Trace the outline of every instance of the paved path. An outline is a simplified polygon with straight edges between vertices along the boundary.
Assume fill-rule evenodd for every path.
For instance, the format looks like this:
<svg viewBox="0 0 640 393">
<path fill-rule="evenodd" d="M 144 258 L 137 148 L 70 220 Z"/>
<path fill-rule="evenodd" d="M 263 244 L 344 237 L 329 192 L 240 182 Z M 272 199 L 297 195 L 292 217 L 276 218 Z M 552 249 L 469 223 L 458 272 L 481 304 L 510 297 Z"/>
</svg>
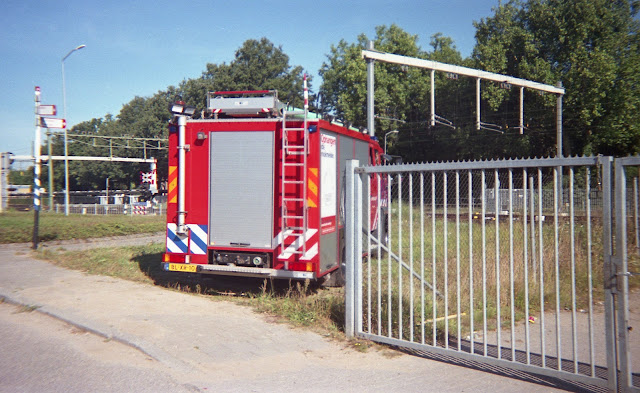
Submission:
<svg viewBox="0 0 640 393">
<path fill-rule="evenodd" d="M 266 316 L 253 313 L 249 308 L 223 301 L 103 276 L 95 276 L 61 268 L 33 258 L 27 244 L 0 246 L 0 297 L 9 302 L 37 307 L 38 311 L 52 316 L 98 335 L 120 341 L 136 348 L 155 360 L 155 366 L 164 371 L 182 386 L 201 391 L 354 391 L 396 391 L 417 392 L 434 391 L 468 392 L 556 391 L 554 385 L 533 377 L 520 380 L 436 361 L 397 353 L 391 350 L 360 352 L 311 332 L 271 322 Z M 133 238 L 128 237 L 88 242 L 61 242 L 46 247 L 61 247 L 66 249 L 123 243 Z M 134 243 L 162 241 L 162 235 L 139 237 Z"/>
<path fill-rule="evenodd" d="M 133 348 L 113 340 L 108 340 L 38 312 L 29 312 L 29 308 L 9 304 L 0 302 L 0 337 L 2 337 L 2 349 L 0 357 L 0 393 L 28 393 L 35 392 L 58 393 L 80 392 L 103 393 L 122 392 L 155 393 L 160 392 L 191 393 L 195 390 L 177 382 L 167 373 L 157 367 L 157 362 Z"/>
</svg>

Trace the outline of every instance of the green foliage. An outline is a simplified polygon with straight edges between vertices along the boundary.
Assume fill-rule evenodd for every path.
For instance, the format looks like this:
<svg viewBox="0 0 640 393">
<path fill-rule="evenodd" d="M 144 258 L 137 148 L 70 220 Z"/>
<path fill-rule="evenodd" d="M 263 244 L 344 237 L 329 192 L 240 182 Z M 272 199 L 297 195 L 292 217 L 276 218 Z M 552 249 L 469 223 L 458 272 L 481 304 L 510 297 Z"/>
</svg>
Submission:
<svg viewBox="0 0 640 393">
<path fill-rule="evenodd" d="M 39 257 L 59 266 L 96 275 L 102 275 L 120 278 L 135 282 L 152 283 L 147 271 L 142 270 L 143 262 L 151 258 L 158 271 L 160 267 L 159 256 L 164 249 L 162 244 L 150 244 L 142 246 L 99 248 L 80 251 L 56 251 L 44 250 L 39 253 Z"/>
<path fill-rule="evenodd" d="M 122 107 L 116 118 L 109 114 L 103 118 L 86 121 L 78 124 L 69 131 L 73 134 L 81 134 L 86 136 L 70 138 L 69 155 L 96 156 L 145 157 L 145 152 L 124 140 L 107 140 L 89 137 L 93 135 L 124 136 L 139 138 L 167 138 L 167 123 L 170 119 L 169 104 L 180 97 L 188 104 L 197 107 L 196 119 L 206 105 L 206 95 L 208 91 L 249 90 L 278 90 L 280 99 L 298 107 L 302 106 L 303 70 L 301 66 L 290 67 L 288 56 L 266 38 L 258 40 L 247 40 L 236 52 L 234 60 L 227 64 L 207 64 L 206 69 L 199 78 L 183 80 L 177 87 L 170 86 L 149 97 L 135 97 Z M 83 190 L 104 189 L 107 177 L 111 188 L 127 189 L 136 187 L 140 182 L 140 172 L 149 170 L 148 164 L 114 163 L 87 161 L 77 162 L 69 161 L 70 190 Z M 147 142 L 146 158 L 154 157 L 158 159 L 158 180 L 167 179 L 167 151 L 158 148 L 158 143 Z M 55 162 L 54 167 L 55 190 L 64 189 L 64 162 Z M 63 155 L 63 138 L 54 136 L 53 155 Z"/>
<path fill-rule="evenodd" d="M 283 287 L 278 290 L 268 290 L 265 284 L 261 293 L 252 294 L 249 303 L 259 312 L 275 315 L 287 320 L 295 326 L 299 326 L 313 328 L 317 331 L 328 332 L 335 335 L 344 323 L 344 295 L 342 289 L 327 289 L 321 290 L 307 282 L 296 282 L 295 284 L 291 283 L 288 288 Z"/>
<path fill-rule="evenodd" d="M 320 90 L 322 98 L 322 111 L 331 113 L 338 118 L 359 126 L 366 126 L 366 64 L 361 57 L 361 51 L 368 47 L 368 38 L 362 33 L 355 43 L 350 44 L 343 40 L 336 46 L 331 46 L 331 52 L 319 71 L 324 80 Z M 380 117 L 376 131 L 379 138 L 383 138 L 385 132 L 398 128 L 399 121 L 420 121 L 425 119 L 424 108 L 427 107 L 429 76 L 425 71 L 386 63 L 375 63 L 375 114 Z M 427 58 L 428 54 L 420 49 L 417 43 L 418 36 L 409 34 L 394 24 L 389 27 L 383 26 L 377 27 L 373 46 L 378 50 L 412 57 Z M 450 39 L 438 35 L 433 37 L 439 44 L 438 50 L 455 59 L 457 52 Z"/>
<path fill-rule="evenodd" d="M 373 41 L 377 50 L 485 70 L 554 85 L 561 80 L 566 90 L 563 100 L 563 135 L 564 155 L 597 154 L 625 155 L 640 152 L 640 73 L 639 22 L 635 17 L 640 6 L 638 1 L 512 0 L 494 10 L 494 15 L 476 23 L 476 46 L 471 58 L 463 60 L 450 38 L 438 33 L 431 37 L 431 52 L 423 51 L 417 44 L 417 37 L 409 34 L 396 25 L 378 27 Z M 429 124 L 429 72 L 383 63 L 375 63 L 375 96 L 376 134 L 382 140 L 387 131 L 399 128 L 400 134 L 389 141 L 389 153 L 401 155 L 407 161 L 426 161 L 512 157 L 553 156 L 556 149 L 556 96 L 552 94 L 541 95 L 525 89 L 524 132 L 519 131 L 519 89 L 506 89 L 494 82 L 482 82 L 481 121 L 501 127 L 501 133 L 475 129 L 475 84 L 472 78 L 449 79 L 442 73 L 435 73 L 436 114 L 452 122 L 455 128 Z M 361 34 L 353 44 L 342 39 L 331 51 L 321 69 L 323 110 L 358 126 L 366 126 L 366 64 L 361 58 L 361 50 L 367 48 L 368 38 Z M 382 119 L 389 118 L 405 121 L 401 122 Z"/>
<path fill-rule="evenodd" d="M 529 0 L 524 2 L 513 0 L 495 10 L 495 15 L 476 23 L 476 45 L 473 56 L 478 68 L 551 84 L 562 81 L 566 90 L 564 106 L 565 155 L 582 154 L 602 154 L 623 155 L 640 152 L 640 115 L 637 109 L 640 104 L 640 79 L 639 22 L 635 18 L 640 2 L 633 0 L 616 1 L 600 0 Z M 550 104 L 555 97 L 549 96 L 543 99 L 524 98 L 531 103 L 524 111 L 534 114 L 531 126 L 535 134 L 536 129 L 553 124 L 553 111 L 539 113 L 535 111 L 539 103 Z M 483 94 L 492 108 L 504 110 L 509 92 L 488 85 Z"/>
<path fill-rule="evenodd" d="M 438 123 L 432 127 L 430 123 L 430 98 L 431 72 L 427 70 L 379 62 L 375 62 L 375 99 L 376 135 L 382 142 L 387 132 L 397 129 L 401 132 L 388 140 L 389 153 L 400 155 L 409 162 L 502 157 L 512 155 L 530 155 L 530 145 L 527 138 L 505 138 L 501 134 L 475 130 L 475 82 L 470 78 L 450 79 L 442 73 L 435 73 L 436 114 L 452 122 L 455 128 L 448 127 Z M 360 35 L 355 43 L 349 43 L 343 40 L 336 46 L 332 46 L 330 54 L 320 70 L 323 81 L 320 91 L 323 100 L 322 110 L 357 126 L 366 126 L 366 65 L 361 56 L 361 51 L 368 46 L 368 37 Z M 452 39 L 439 33 L 432 35 L 430 43 L 431 51 L 424 51 L 417 45 L 418 37 L 410 34 L 395 25 L 377 27 L 374 42 L 375 50 L 469 67 L 473 66 L 471 60 L 462 58 Z"/>
<path fill-rule="evenodd" d="M 33 166 L 32 166 L 25 170 L 11 170 L 9 173 L 9 184 L 16 185 L 33 185 L 33 179 L 34 173 Z"/>
<path fill-rule="evenodd" d="M 417 35 L 410 34 L 397 25 L 378 26 L 373 39 L 375 50 L 475 68 L 550 84 L 562 81 L 566 90 L 563 102 L 564 155 L 595 154 L 626 155 L 640 152 L 640 48 L 638 12 L 640 0 L 510 0 L 494 9 L 494 15 L 476 23 L 476 44 L 471 58 L 463 59 L 452 39 L 440 33 L 433 34 L 428 51 L 419 47 Z M 454 128 L 430 123 L 430 71 L 375 62 L 375 96 L 376 134 L 382 142 L 387 132 L 396 129 L 402 132 L 389 138 L 389 153 L 403 156 L 405 161 L 425 161 L 540 156 L 554 156 L 556 143 L 555 94 L 540 95 L 525 89 L 525 129 L 521 135 L 519 128 L 519 89 L 505 89 L 493 82 L 482 82 L 481 121 L 502 127 L 503 134 L 475 128 L 475 81 L 471 78 L 450 79 L 439 71 L 435 76 L 436 114 L 452 122 Z M 266 38 L 246 40 L 229 63 L 209 63 L 199 77 L 184 80 L 149 97 L 135 97 L 121 108 L 119 115 L 90 120 L 74 126 L 70 133 L 148 138 L 165 137 L 169 115 L 167 105 L 178 97 L 197 108 L 196 118 L 205 107 L 207 91 L 277 89 L 281 100 L 298 107 L 302 106 L 303 67 L 290 65 L 286 53 Z M 323 79 L 319 90 L 320 106 L 314 109 L 356 126 L 366 127 L 366 62 L 362 60 L 361 51 L 367 47 L 370 38 L 361 33 L 353 43 L 343 39 L 333 46 L 319 72 Z M 108 177 L 113 188 L 129 188 L 139 183 L 139 171 L 148 171 L 148 165 L 71 161 L 70 166 L 71 189 L 102 189 Z M 88 137 L 72 137 L 69 146 L 69 155 L 144 157 L 144 152 L 127 145 Z M 166 151 L 149 149 L 145 156 L 159 158 L 158 173 L 160 182 L 167 178 Z M 63 189 L 64 163 L 55 162 L 55 190 Z M 53 155 L 64 155 L 62 137 L 56 136 L 53 141 Z M 311 93 L 310 102 L 315 102 L 315 96 Z"/>
<path fill-rule="evenodd" d="M 178 89 L 181 93 L 187 104 L 196 106 L 199 112 L 206 107 L 206 92 L 215 91 L 273 90 L 277 90 L 281 100 L 297 107 L 302 107 L 303 69 L 300 65 L 293 67 L 289 65 L 289 57 L 283 51 L 281 47 L 277 47 L 265 37 L 259 40 L 249 39 L 236 51 L 234 60 L 229 63 L 215 64 L 209 63 L 200 78 L 183 81 Z M 311 77 L 308 77 L 308 83 L 311 87 Z"/>
</svg>

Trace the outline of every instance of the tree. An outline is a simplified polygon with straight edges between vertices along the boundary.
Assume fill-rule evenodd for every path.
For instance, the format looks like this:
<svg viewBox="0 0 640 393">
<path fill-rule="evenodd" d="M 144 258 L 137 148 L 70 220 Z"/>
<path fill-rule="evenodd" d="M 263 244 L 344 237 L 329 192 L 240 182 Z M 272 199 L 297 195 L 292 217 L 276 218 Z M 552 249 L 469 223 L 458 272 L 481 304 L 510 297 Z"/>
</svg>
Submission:
<svg viewBox="0 0 640 393">
<path fill-rule="evenodd" d="M 638 0 L 530 0 L 523 2 L 512 0 L 496 9 L 493 16 L 476 23 L 476 46 L 472 55 L 478 68 L 551 84 L 561 80 L 566 90 L 564 101 L 564 155 L 599 154 L 626 155 L 640 151 L 640 87 L 639 21 L 635 19 L 640 5 Z M 537 140 L 530 140 L 533 145 L 553 133 L 553 103 L 556 98 L 549 95 L 544 98 L 528 97 L 525 112 L 533 113 L 532 123 L 533 135 L 538 134 Z M 503 108 L 510 94 L 489 85 L 484 94 L 493 108 Z"/>
<path fill-rule="evenodd" d="M 439 32 L 431 36 L 430 44 L 432 51 L 428 57 L 431 60 L 449 64 L 459 65 L 463 65 L 463 59 L 460 53 L 457 49 L 452 38 L 443 35 L 443 34 Z"/>
<path fill-rule="evenodd" d="M 469 81 L 448 79 L 443 73 L 435 73 L 436 114 L 455 122 L 455 129 L 440 124 L 430 125 L 430 71 L 380 62 L 375 62 L 375 97 L 376 135 L 382 140 L 388 131 L 396 129 L 402 131 L 389 142 L 389 152 L 403 156 L 406 161 L 426 161 L 477 158 L 479 144 L 469 140 L 471 131 L 475 101 L 469 99 L 475 92 L 475 85 Z M 366 126 L 366 65 L 361 56 L 361 51 L 367 47 L 368 38 L 362 33 L 353 44 L 342 40 L 332 49 L 320 71 L 323 81 L 320 91 L 323 103 L 323 110 L 359 126 Z M 386 52 L 452 64 L 469 66 L 468 61 L 462 58 L 452 39 L 440 33 L 432 35 L 430 45 L 432 51 L 424 51 L 417 44 L 418 36 L 409 34 L 396 25 L 376 27 L 375 49 Z M 492 157 L 497 145 L 493 140 L 489 146 Z"/>
<path fill-rule="evenodd" d="M 69 133 L 86 135 L 125 136 L 143 138 L 166 138 L 167 122 L 172 118 L 167 106 L 179 97 L 197 108 L 196 118 L 206 106 L 206 95 L 208 91 L 225 90 L 278 90 L 280 99 L 298 107 L 302 107 L 303 70 L 301 66 L 290 67 L 288 56 L 266 38 L 258 40 L 248 40 L 236 51 L 234 60 L 227 64 L 207 64 L 206 69 L 199 78 L 183 80 L 178 86 L 170 86 L 149 97 L 135 97 L 123 106 L 116 118 L 109 114 L 103 118 L 86 121 L 75 125 Z M 148 171 L 148 164 L 111 163 L 87 161 L 79 162 L 69 161 L 70 190 L 103 189 L 107 177 L 112 187 L 127 188 L 132 184 L 139 184 L 139 171 Z M 143 157 L 143 150 L 127 148 L 126 143 L 116 142 L 110 143 L 98 138 L 78 137 L 70 139 L 69 148 L 69 155 L 100 156 Z M 161 180 L 167 176 L 167 152 L 156 151 L 147 154 L 147 158 L 153 155 L 158 159 L 158 176 Z M 55 183 L 58 190 L 64 187 L 64 164 L 58 161 L 55 165 Z M 63 145 L 62 138 L 55 138 L 53 145 L 54 155 L 63 155 Z"/>
<path fill-rule="evenodd" d="M 34 170 L 32 166 L 25 170 L 10 170 L 9 175 L 9 184 L 14 185 L 33 185 Z"/>
<path fill-rule="evenodd" d="M 277 47 L 265 37 L 259 40 L 249 39 L 236 51 L 234 60 L 227 64 L 207 64 L 206 69 L 200 78 L 183 81 L 178 89 L 183 95 L 187 104 L 196 106 L 199 112 L 206 106 L 206 93 L 212 91 L 277 90 L 281 101 L 288 102 L 294 106 L 299 107 L 303 105 L 302 98 L 304 69 L 300 66 L 289 66 L 289 57 L 284 52 L 281 47 Z M 309 75 L 308 81 L 309 88 L 311 88 L 311 79 Z M 310 97 L 311 102 L 314 97 Z"/>
<path fill-rule="evenodd" d="M 366 64 L 361 57 L 361 50 L 368 48 L 368 37 L 361 33 L 354 44 L 341 40 L 337 46 L 332 46 L 326 62 L 321 67 L 320 74 L 323 78 L 320 94 L 322 98 L 322 110 L 357 126 L 366 126 L 366 98 L 367 94 L 366 75 Z M 426 118 L 425 110 L 429 92 L 428 76 L 423 70 L 392 64 L 375 62 L 375 115 L 378 116 L 376 131 L 378 137 L 383 137 L 385 132 L 398 127 L 399 121 L 422 121 Z M 429 57 L 417 44 L 418 36 L 409 34 L 394 24 L 389 27 L 380 25 L 376 29 L 376 36 L 373 40 L 375 49 L 406 56 L 424 58 Z"/>
</svg>

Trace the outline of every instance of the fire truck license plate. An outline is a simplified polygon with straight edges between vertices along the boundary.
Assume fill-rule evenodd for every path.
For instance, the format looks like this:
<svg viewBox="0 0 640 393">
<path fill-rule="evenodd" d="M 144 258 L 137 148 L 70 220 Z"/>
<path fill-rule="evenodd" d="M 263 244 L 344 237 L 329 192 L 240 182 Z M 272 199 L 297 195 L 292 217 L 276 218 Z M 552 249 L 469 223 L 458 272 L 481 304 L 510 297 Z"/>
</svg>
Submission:
<svg viewBox="0 0 640 393">
<path fill-rule="evenodd" d="M 197 265 L 187 264 L 180 264 L 170 263 L 169 266 L 169 271 L 190 272 L 197 272 Z"/>
</svg>

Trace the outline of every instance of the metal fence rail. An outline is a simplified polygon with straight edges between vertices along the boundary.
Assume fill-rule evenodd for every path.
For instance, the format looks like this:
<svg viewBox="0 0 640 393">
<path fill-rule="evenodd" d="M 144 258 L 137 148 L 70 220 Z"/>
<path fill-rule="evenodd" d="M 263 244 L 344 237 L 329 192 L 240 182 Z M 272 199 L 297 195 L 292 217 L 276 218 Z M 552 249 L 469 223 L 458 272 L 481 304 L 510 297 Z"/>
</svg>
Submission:
<svg viewBox="0 0 640 393">
<path fill-rule="evenodd" d="M 617 385 L 615 314 L 616 283 L 611 277 L 613 267 L 607 256 L 612 254 L 612 160 L 608 157 L 563 158 L 359 167 L 354 163 L 347 170 L 346 210 L 347 266 L 347 331 L 364 338 L 423 351 L 477 361 L 603 387 L 614 390 Z M 385 192 L 389 209 L 367 202 L 384 200 Z M 376 220 L 386 223 L 373 232 L 368 231 Z M 629 383 L 633 387 L 629 361 Z M 370 195 L 373 188 L 379 195 Z M 625 200 L 616 203 L 628 206 Z"/>
<path fill-rule="evenodd" d="M 162 215 L 167 210 L 164 210 L 162 205 L 147 206 L 132 204 L 75 204 L 73 205 L 69 205 L 69 211 L 71 214 L 94 215 Z M 53 211 L 56 213 L 64 213 L 65 209 L 64 204 L 55 204 Z"/>
</svg>

